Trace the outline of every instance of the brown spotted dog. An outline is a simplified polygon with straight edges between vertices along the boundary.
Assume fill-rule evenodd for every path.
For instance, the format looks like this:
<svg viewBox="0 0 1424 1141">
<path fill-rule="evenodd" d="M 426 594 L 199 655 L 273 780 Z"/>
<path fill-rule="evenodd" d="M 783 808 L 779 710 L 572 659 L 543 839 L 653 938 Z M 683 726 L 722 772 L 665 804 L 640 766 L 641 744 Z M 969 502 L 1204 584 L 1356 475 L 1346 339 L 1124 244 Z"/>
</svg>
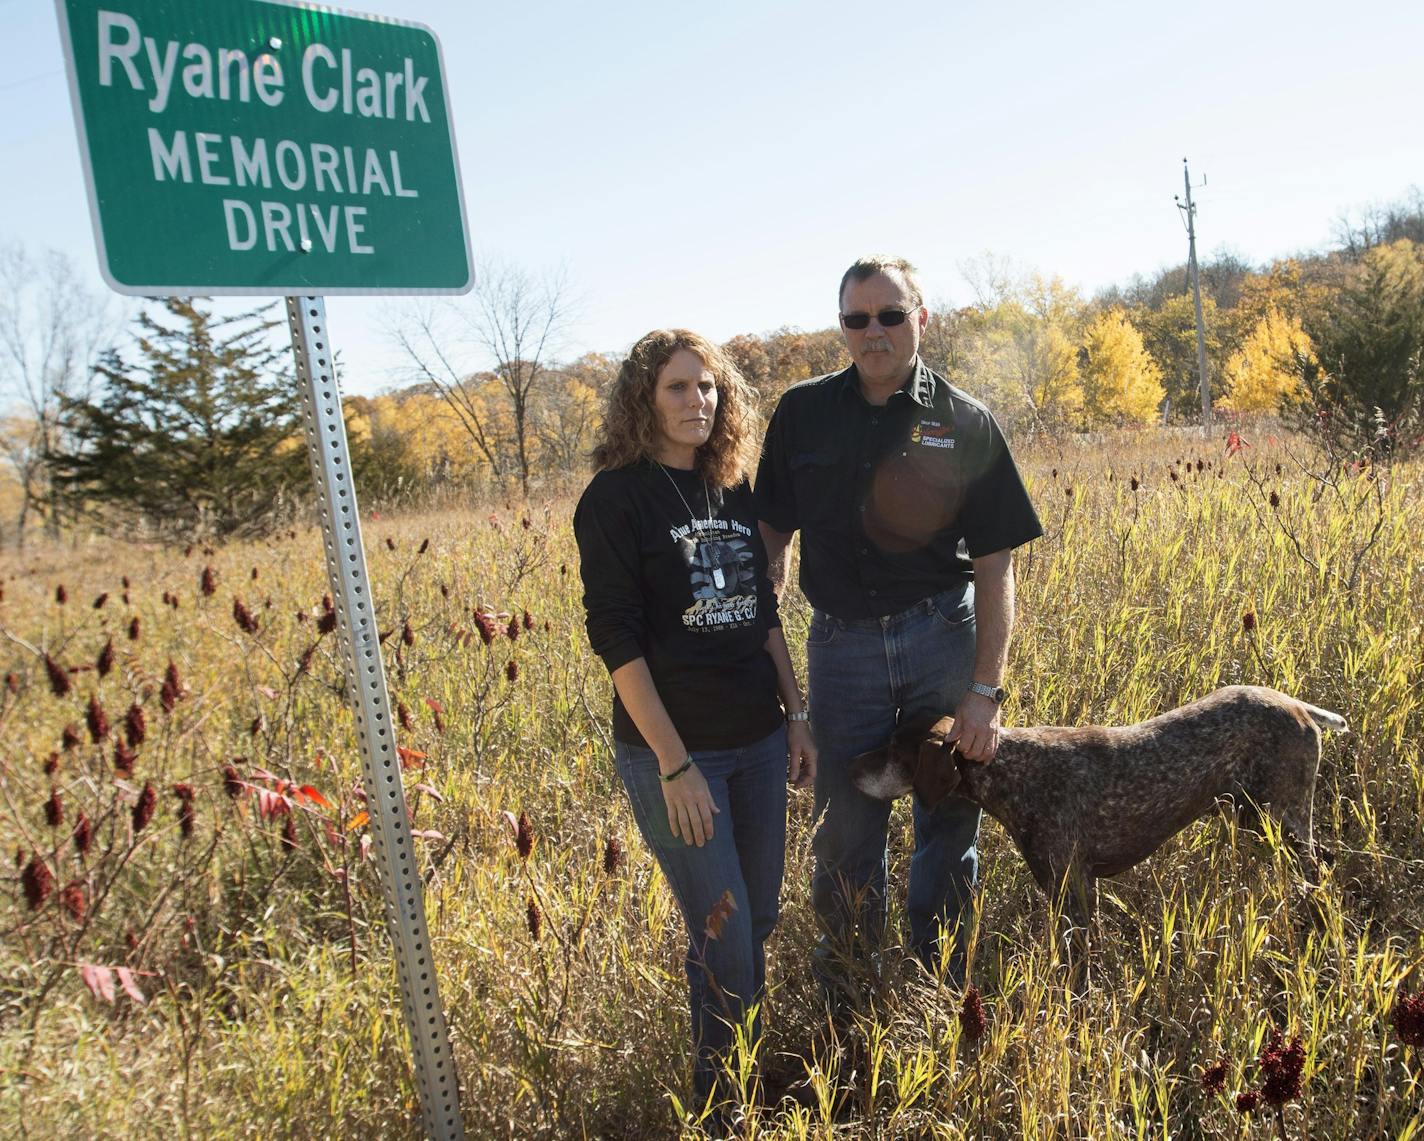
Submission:
<svg viewBox="0 0 1424 1141">
<path fill-rule="evenodd" d="M 927 809 L 953 794 L 973 800 L 1007 829 L 1040 887 L 1052 898 L 1063 892 L 1065 918 L 1085 931 L 1096 907 L 1096 880 L 1131 869 L 1227 794 L 1265 807 L 1289 831 L 1302 854 L 1313 858 L 1312 797 L 1321 751 L 1321 729 L 1348 731 L 1345 718 L 1264 686 L 1231 686 L 1140 724 L 1124 727 L 1037 727 L 1001 729 L 996 757 L 986 765 L 967 761 L 944 742 L 953 722 L 948 716 L 928 726 L 901 728 L 889 744 L 854 759 L 851 778 L 861 792 L 878 799 L 892 799 L 913 791 Z"/>
</svg>

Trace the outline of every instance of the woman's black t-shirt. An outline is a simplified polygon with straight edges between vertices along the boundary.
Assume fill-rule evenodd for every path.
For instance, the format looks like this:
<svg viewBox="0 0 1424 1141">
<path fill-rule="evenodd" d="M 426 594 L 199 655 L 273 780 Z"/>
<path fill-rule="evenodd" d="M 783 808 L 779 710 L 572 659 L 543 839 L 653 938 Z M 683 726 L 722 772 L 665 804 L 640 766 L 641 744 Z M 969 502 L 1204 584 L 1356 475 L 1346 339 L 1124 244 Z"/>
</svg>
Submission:
<svg viewBox="0 0 1424 1141">
<path fill-rule="evenodd" d="M 643 461 L 624 468 L 599 472 L 586 488 L 573 518 L 580 555 L 588 637 L 610 672 L 640 656 L 645 658 L 659 696 L 688 750 L 734 748 L 753 743 L 771 733 L 782 721 L 774 665 L 765 647 L 768 630 L 780 624 L 748 481 L 719 493 L 695 473 Z M 613 712 L 614 737 L 625 744 L 647 745 L 615 692 Z"/>
</svg>

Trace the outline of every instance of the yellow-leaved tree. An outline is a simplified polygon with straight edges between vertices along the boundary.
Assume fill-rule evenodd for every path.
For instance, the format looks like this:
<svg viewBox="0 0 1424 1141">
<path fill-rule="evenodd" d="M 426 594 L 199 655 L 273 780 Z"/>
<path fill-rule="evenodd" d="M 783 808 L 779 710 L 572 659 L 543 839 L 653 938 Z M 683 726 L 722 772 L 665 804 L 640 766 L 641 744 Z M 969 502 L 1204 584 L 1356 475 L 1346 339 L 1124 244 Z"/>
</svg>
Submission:
<svg viewBox="0 0 1424 1141">
<path fill-rule="evenodd" d="M 414 387 L 368 399 L 349 398 L 347 403 L 352 412 L 349 430 L 354 438 L 365 438 L 378 454 L 393 458 L 398 454 L 401 461 L 398 476 L 404 482 L 434 489 L 450 483 L 469 484 L 489 474 L 488 460 L 471 444 L 471 438 L 446 400 L 430 390 Z M 472 406 L 483 411 L 482 396 L 472 390 L 467 396 Z M 388 467 L 395 466 L 391 460 L 385 461 Z"/>
<path fill-rule="evenodd" d="M 1269 307 L 1225 365 L 1225 374 L 1229 392 L 1220 405 L 1238 412 L 1274 411 L 1287 398 L 1300 391 L 1300 364 L 1314 360 L 1310 339 L 1297 318 L 1287 316 L 1273 305 Z"/>
<path fill-rule="evenodd" d="M 1089 326 L 1083 344 L 1084 367 L 1081 374 L 1084 418 L 1088 425 L 1146 425 L 1154 420 L 1165 396 L 1161 369 L 1146 350 L 1142 336 L 1120 307 L 1102 312 Z"/>
<path fill-rule="evenodd" d="M 1075 290 L 1058 279 L 1033 275 L 1017 281 L 1004 277 L 983 288 L 976 312 L 961 319 L 961 343 L 952 379 L 992 405 L 997 419 L 1013 428 L 1023 425 L 1051 433 L 1080 424 L 1083 401 L 1077 346 L 1081 333 L 1082 302 Z"/>
</svg>

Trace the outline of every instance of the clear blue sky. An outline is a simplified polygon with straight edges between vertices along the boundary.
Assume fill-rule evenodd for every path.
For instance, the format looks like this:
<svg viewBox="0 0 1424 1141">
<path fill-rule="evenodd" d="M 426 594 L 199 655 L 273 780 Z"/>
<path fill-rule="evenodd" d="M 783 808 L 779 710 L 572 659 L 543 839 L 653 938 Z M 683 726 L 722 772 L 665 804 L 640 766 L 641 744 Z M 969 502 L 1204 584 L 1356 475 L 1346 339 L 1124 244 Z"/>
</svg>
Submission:
<svg viewBox="0 0 1424 1141">
<path fill-rule="evenodd" d="M 970 299 L 959 267 L 985 250 L 1091 290 L 1183 259 L 1186 241 L 1171 196 L 1180 190 L 1182 156 L 1210 181 L 1198 198 L 1203 253 L 1225 248 L 1255 262 L 1327 244 L 1338 215 L 1423 185 L 1424 4 L 1417 0 L 1183 3 L 863 3 L 817 2 L 468 4 L 445 0 L 392 0 L 353 7 L 426 23 L 442 40 L 476 257 L 499 257 L 536 271 L 563 266 L 584 303 L 561 354 L 621 350 L 652 326 L 684 324 L 717 339 L 789 325 L 818 329 L 834 322 L 834 286 L 845 265 L 862 251 L 899 252 L 919 264 L 928 295 L 958 304 Z M 47 0 L 0 0 L 7 52 L 0 76 L 0 240 L 68 252 L 98 290 L 100 284 L 54 9 Z M 391 384 L 400 359 L 379 330 L 398 299 L 329 300 L 332 340 L 346 361 L 345 390 L 370 394 Z"/>
</svg>

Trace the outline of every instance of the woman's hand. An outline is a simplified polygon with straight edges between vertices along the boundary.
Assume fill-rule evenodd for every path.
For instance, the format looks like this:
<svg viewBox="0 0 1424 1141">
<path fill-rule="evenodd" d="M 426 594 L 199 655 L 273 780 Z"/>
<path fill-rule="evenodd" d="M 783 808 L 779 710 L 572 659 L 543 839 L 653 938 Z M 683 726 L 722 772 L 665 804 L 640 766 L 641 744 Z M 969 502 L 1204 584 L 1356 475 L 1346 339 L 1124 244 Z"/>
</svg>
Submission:
<svg viewBox="0 0 1424 1141">
<path fill-rule="evenodd" d="M 817 752 L 808 722 L 802 721 L 790 721 L 787 725 L 788 759 L 788 784 L 794 788 L 804 788 L 813 783 L 817 764 Z"/>
<path fill-rule="evenodd" d="M 702 846 L 713 837 L 713 815 L 721 813 L 711 796 L 707 783 L 695 763 L 680 776 L 671 781 L 663 782 L 661 786 L 667 808 L 669 825 L 673 835 L 682 839 L 689 845 Z"/>
</svg>

